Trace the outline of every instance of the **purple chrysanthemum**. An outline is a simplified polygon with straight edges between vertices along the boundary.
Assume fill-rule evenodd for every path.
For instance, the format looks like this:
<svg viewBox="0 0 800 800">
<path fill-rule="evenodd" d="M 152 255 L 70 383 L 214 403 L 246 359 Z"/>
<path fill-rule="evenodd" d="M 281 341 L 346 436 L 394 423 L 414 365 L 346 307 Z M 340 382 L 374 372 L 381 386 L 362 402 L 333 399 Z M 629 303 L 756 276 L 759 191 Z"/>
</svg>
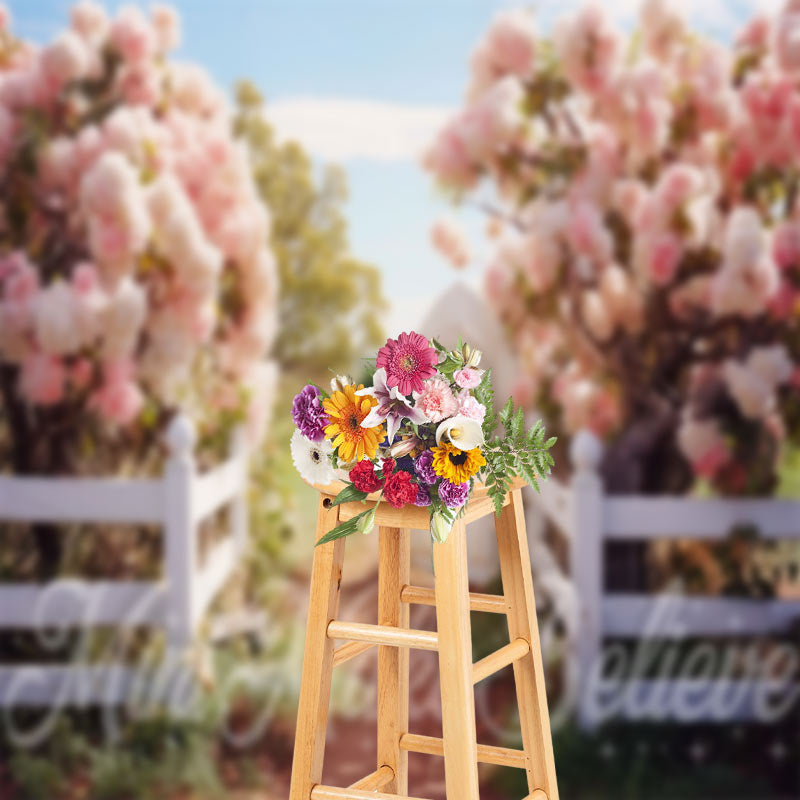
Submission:
<svg viewBox="0 0 800 800">
<path fill-rule="evenodd" d="M 433 469 L 433 451 L 429 449 L 424 451 L 415 459 L 414 466 L 415 471 L 420 480 L 428 485 L 432 485 L 439 479 Z"/>
<path fill-rule="evenodd" d="M 415 505 L 419 507 L 427 507 L 431 505 L 431 499 L 427 488 L 421 485 L 418 485 L 417 496 L 414 502 Z"/>
<path fill-rule="evenodd" d="M 322 441 L 324 437 L 324 428 L 330 421 L 328 416 L 323 409 L 320 390 L 316 386 L 307 385 L 294 398 L 292 410 L 292 417 L 296 425 L 303 435 L 310 440 L 316 442 Z"/>
<path fill-rule="evenodd" d="M 469 495 L 470 486 L 468 482 L 460 483 L 452 483 L 447 480 L 442 480 L 438 488 L 439 496 L 448 508 L 459 508 L 465 504 Z"/>
</svg>

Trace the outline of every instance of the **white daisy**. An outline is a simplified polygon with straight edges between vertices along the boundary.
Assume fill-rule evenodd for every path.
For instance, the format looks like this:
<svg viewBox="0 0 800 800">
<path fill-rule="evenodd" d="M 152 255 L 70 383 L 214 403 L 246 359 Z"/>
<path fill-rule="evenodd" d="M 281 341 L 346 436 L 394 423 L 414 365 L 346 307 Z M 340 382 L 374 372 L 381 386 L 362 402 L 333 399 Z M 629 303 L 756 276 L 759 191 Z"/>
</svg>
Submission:
<svg viewBox="0 0 800 800">
<path fill-rule="evenodd" d="M 291 439 L 291 451 L 294 464 L 302 478 L 310 483 L 318 485 L 326 485 L 335 480 L 335 474 L 331 462 L 332 446 L 328 440 L 317 443 L 306 438 L 299 430 L 295 430 Z"/>
</svg>

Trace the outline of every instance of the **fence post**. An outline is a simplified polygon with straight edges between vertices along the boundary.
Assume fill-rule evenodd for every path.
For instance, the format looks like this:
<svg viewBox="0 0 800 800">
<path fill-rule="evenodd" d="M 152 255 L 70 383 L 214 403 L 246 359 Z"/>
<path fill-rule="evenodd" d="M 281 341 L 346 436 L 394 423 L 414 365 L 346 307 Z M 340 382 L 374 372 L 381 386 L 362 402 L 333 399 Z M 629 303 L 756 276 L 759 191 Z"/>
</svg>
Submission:
<svg viewBox="0 0 800 800">
<path fill-rule="evenodd" d="M 589 693 L 597 688 L 590 679 L 601 655 L 602 637 L 601 621 L 602 609 L 604 571 L 603 548 L 603 484 L 598 472 L 603 447 L 595 435 L 583 429 L 572 440 L 570 454 L 573 467 L 572 490 L 573 498 L 574 540 L 572 548 L 572 570 L 579 603 L 579 618 L 577 636 L 574 642 L 574 653 L 578 667 L 578 718 L 582 728 L 592 728 L 597 722 L 592 711 L 594 704 Z"/>
<path fill-rule="evenodd" d="M 183 651 L 190 645 L 193 633 L 195 600 L 193 584 L 197 566 L 197 544 L 194 502 L 196 479 L 196 465 L 194 455 L 196 436 L 194 425 L 184 414 L 177 414 L 168 426 L 166 437 L 170 452 L 164 475 L 165 489 L 165 520 L 164 535 L 167 608 L 166 630 L 169 648 L 173 653 Z"/>
<path fill-rule="evenodd" d="M 230 524 L 237 560 L 244 552 L 247 544 L 248 522 L 249 450 L 244 426 L 238 426 L 232 431 L 228 457 L 236 462 L 239 475 L 239 483 L 236 494 L 230 505 Z"/>
</svg>

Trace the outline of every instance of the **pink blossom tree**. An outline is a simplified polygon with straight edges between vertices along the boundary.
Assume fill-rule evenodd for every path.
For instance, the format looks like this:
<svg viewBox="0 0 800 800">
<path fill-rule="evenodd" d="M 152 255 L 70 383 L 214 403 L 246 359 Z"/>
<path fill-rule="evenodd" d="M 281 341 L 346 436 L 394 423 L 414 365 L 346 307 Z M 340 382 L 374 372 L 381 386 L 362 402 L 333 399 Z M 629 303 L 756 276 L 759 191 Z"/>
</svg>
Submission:
<svg viewBox="0 0 800 800">
<path fill-rule="evenodd" d="M 147 18 L 136 6 L 123 7 L 112 20 L 99 3 L 84 1 L 72 7 L 70 26 L 42 48 L 14 36 L 8 11 L 0 8 L 0 184 L 4 201 L 0 222 L 0 385 L 4 430 L 0 442 L 6 467 L 21 473 L 57 474 L 119 467 L 124 458 L 145 470 L 159 454 L 161 424 L 180 406 L 197 420 L 203 445 L 220 444 L 233 421 L 246 420 L 256 441 L 263 430 L 269 371 L 264 360 L 276 326 L 276 272 L 268 241 L 270 217 L 256 190 L 247 151 L 233 136 L 232 117 L 224 96 L 199 66 L 169 60 L 180 34 L 176 12 L 158 5 Z"/>
<path fill-rule="evenodd" d="M 494 255 L 486 273 L 486 294 L 504 322 L 522 368 L 516 399 L 546 412 L 565 437 L 585 426 L 609 440 L 606 476 L 611 491 L 684 491 L 700 476 L 727 494 L 771 492 L 782 447 L 800 432 L 800 200 L 800 1 L 789 0 L 776 16 L 752 19 L 730 48 L 696 34 L 669 0 L 645 0 L 636 33 L 626 39 L 596 2 L 559 21 L 550 39 L 539 35 L 533 16 L 519 9 L 499 14 L 473 53 L 466 103 L 443 128 L 425 155 L 425 166 L 456 198 L 481 205 L 493 218 Z"/>
</svg>

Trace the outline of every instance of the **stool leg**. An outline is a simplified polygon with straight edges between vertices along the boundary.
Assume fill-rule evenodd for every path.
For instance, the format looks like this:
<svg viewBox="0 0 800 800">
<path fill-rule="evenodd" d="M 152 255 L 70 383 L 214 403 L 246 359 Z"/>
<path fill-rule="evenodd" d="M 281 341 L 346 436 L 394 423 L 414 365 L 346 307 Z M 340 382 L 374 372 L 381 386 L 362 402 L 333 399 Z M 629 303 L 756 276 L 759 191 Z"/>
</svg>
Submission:
<svg viewBox="0 0 800 800">
<path fill-rule="evenodd" d="M 479 800 L 478 784 L 475 709 L 472 676 L 472 649 L 467 564 L 467 547 L 464 521 L 457 521 L 446 542 L 433 544 L 433 554 L 435 577 L 435 595 L 437 619 L 446 791 L 447 800 Z"/>
<path fill-rule="evenodd" d="M 378 650 L 377 741 L 377 767 L 390 766 L 396 777 L 382 791 L 400 795 L 408 795 L 408 754 L 399 747 L 400 736 L 408 732 L 409 680 L 409 648 L 379 645 Z M 410 538 L 408 529 L 379 527 L 379 575 L 378 624 L 409 629 L 409 605 L 400 601 L 401 589 L 410 582 Z"/>
<path fill-rule="evenodd" d="M 328 624 L 337 616 L 345 540 L 342 538 L 315 548 L 310 587 L 310 596 L 303 663 L 289 800 L 309 800 L 313 786 L 321 782 L 333 663 L 334 641 L 326 636 Z M 317 524 L 316 539 L 320 538 L 338 524 L 339 507 L 325 508 L 326 497 L 321 496 Z"/>
<path fill-rule="evenodd" d="M 496 526 L 502 581 L 507 610 L 510 639 L 525 638 L 530 644 L 529 654 L 513 664 L 524 751 L 527 757 L 527 776 L 529 791 L 543 790 L 548 800 L 558 800 L 558 795 L 540 642 L 522 500 L 520 490 L 515 490 L 496 521 Z"/>
</svg>

